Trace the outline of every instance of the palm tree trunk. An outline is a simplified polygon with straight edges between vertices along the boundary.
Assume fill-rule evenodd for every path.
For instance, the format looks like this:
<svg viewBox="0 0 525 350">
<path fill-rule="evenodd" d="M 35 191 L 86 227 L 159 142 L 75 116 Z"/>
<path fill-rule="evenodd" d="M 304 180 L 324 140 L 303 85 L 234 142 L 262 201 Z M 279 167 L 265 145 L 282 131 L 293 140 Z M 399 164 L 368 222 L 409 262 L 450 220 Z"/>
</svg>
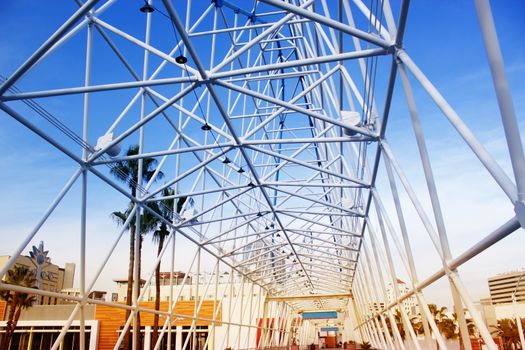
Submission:
<svg viewBox="0 0 525 350">
<path fill-rule="evenodd" d="M 7 317 L 6 328 L 6 332 L 3 339 L 2 344 L 2 350 L 8 350 L 9 348 L 10 343 L 14 328 L 13 321 L 14 319 L 16 306 L 18 302 L 18 292 L 15 292 L 12 299 L 11 298 L 10 306 L 8 302 L 9 309 L 8 318 Z"/>
<path fill-rule="evenodd" d="M 139 254 L 137 258 L 138 260 L 138 272 L 139 286 L 139 290 L 140 292 L 141 284 L 141 263 L 142 247 L 143 237 L 142 233 L 139 233 L 139 247 L 138 254 Z M 136 318 L 137 316 L 137 327 L 136 331 L 134 328 L 134 332 L 133 335 L 135 339 L 136 344 L 138 344 L 140 349 L 141 348 L 140 337 L 141 332 L 140 331 L 141 327 L 140 316 L 140 312 L 137 311 Z M 140 304 L 140 301 L 137 302 Z"/>
<path fill-rule="evenodd" d="M 155 310 L 158 311 L 160 310 L 160 261 L 156 268 L 155 273 L 155 286 L 156 290 L 155 301 Z M 159 318 L 159 314 L 154 314 L 153 327 L 152 334 L 151 349 L 153 349 L 157 341 L 158 336 Z M 164 240 L 164 235 L 160 235 L 159 240 L 158 246 L 157 257 L 160 256 L 161 252 L 163 248 Z"/>
<path fill-rule="evenodd" d="M 12 322 L 9 338 L 9 340 L 11 340 L 14 334 L 18 321 L 19 320 L 22 308 L 22 306 L 18 306 L 15 313 L 14 318 Z"/>
<path fill-rule="evenodd" d="M 132 305 L 132 287 L 133 283 L 134 263 L 135 236 L 135 225 L 132 225 L 130 229 L 130 247 L 129 254 L 128 277 L 127 285 L 126 304 L 128 306 Z M 124 338 L 124 342 L 123 346 L 124 350 L 129 350 L 131 341 L 131 337 L 130 328 L 132 327 L 128 327 L 128 329 Z M 126 310 L 125 317 L 125 323 L 130 315 L 130 310 Z"/>
</svg>

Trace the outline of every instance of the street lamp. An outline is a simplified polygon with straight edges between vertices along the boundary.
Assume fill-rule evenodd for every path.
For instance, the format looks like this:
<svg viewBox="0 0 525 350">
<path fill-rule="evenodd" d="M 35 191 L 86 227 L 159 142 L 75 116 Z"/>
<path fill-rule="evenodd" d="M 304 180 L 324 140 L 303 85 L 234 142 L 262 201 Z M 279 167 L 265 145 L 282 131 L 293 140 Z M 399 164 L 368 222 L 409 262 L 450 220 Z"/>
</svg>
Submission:
<svg viewBox="0 0 525 350">
<path fill-rule="evenodd" d="M 516 321 L 520 340 L 521 348 L 524 349 L 525 343 L 522 326 L 521 323 L 521 319 L 518 315 L 516 301 L 516 294 L 518 290 L 521 280 L 525 275 L 525 273 L 522 273 L 519 277 L 514 290 L 512 294 L 512 300 L 513 304 L 514 314 Z"/>
</svg>

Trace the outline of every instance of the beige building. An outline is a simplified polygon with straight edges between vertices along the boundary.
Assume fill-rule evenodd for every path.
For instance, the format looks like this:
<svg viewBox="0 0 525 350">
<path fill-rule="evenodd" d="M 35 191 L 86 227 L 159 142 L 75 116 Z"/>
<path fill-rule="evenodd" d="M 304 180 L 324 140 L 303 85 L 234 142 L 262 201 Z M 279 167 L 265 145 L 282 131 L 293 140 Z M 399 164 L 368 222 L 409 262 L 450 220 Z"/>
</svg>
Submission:
<svg viewBox="0 0 525 350">
<path fill-rule="evenodd" d="M 37 287 L 42 290 L 54 292 L 60 292 L 64 289 L 68 289 L 73 287 L 73 283 L 75 270 L 75 263 L 66 263 L 64 267 L 53 264 L 47 256 L 47 252 L 43 248 L 43 241 L 38 247 L 34 246 L 29 256 L 20 256 L 15 260 L 15 265 L 22 266 L 33 272 L 37 280 Z M 37 304 L 46 305 L 53 305 L 61 302 L 56 298 L 44 296 L 37 300 Z M 2 269 L 12 256 L 0 256 L 0 269 Z"/>
<path fill-rule="evenodd" d="M 513 319 L 517 316 L 521 317 L 525 317 L 525 271 L 511 272 L 504 273 L 488 278 L 488 283 L 490 294 L 490 298 L 484 298 L 480 300 L 480 310 L 486 324 L 490 326 L 495 326 L 498 320 L 508 318 Z M 513 295 L 515 292 L 515 304 L 513 301 Z"/>
<path fill-rule="evenodd" d="M 488 281 L 491 299 L 493 304 L 497 304 L 512 303 L 513 292 L 516 292 L 516 302 L 518 303 L 525 302 L 525 272 L 521 271 L 522 272 L 510 272 L 497 275 L 489 278 Z"/>
</svg>

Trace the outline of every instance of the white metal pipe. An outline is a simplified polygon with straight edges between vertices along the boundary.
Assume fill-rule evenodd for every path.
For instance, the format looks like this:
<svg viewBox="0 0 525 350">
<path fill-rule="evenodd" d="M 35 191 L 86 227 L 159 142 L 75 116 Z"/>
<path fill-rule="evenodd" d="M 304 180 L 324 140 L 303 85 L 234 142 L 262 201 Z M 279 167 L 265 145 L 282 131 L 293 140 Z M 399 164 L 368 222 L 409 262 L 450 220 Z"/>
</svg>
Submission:
<svg viewBox="0 0 525 350">
<path fill-rule="evenodd" d="M 506 174 L 490 155 L 458 115 L 434 86 L 430 81 L 411 59 L 405 51 L 399 50 L 396 55 L 406 66 L 427 92 L 441 110 L 445 116 L 455 128 L 495 180 L 513 203 L 517 200 L 517 191 L 515 186 Z"/>
<path fill-rule="evenodd" d="M 82 174 L 82 168 L 78 168 L 74 173 L 69 179 L 45 212 L 34 227 L 21 243 L 14 251 L 2 268 L 0 270 L 0 280 L 14 264 L 23 251 L 31 241 L 53 212 L 81 174 Z"/>
<path fill-rule="evenodd" d="M 58 96 L 64 96 L 74 94 L 81 94 L 91 92 L 97 92 L 112 91 L 124 89 L 144 88 L 146 87 L 168 85 L 177 84 L 185 82 L 197 82 L 198 78 L 194 75 L 189 77 L 163 78 L 152 80 L 143 80 L 120 83 L 105 84 L 86 86 L 57 89 L 36 91 L 32 92 L 25 92 L 8 95 L 0 97 L 0 100 L 5 101 L 11 101 L 29 99 L 34 99 Z"/>
<path fill-rule="evenodd" d="M 517 188 L 518 196 L 518 201 L 525 202 L 525 159 L 521 137 L 508 82 L 506 75 L 502 54 L 500 48 L 490 4 L 488 0 L 474 0 L 488 58 L 504 129 Z"/>
<path fill-rule="evenodd" d="M 280 1 L 272 0 L 260 0 L 263 2 L 278 8 L 280 8 L 290 13 L 296 14 L 303 17 L 343 32 L 359 38 L 384 48 L 388 48 L 391 44 L 386 41 L 370 34 L 349 26 L 345 24 L 324 16 L 318 14 L 305 8 L 305 6 L 298 7 L 298 6 Z"/>
<path fill-rule="evenodd" d="M 31 69 L 38 60 L 64 35 L 89 11 L 96 5 L 99 0 L 90 0 L 85 3 L 56 31 L 20 66 L 4 83 L 0 88 L 0 95 L 2 95 L 20 78 L 30 69 Z"/>
<path fill-rule="evenodd" d="M 423 131 L 416 108 L 416 105 L 409 80 L 403 64 L 399 64 L 399 71 L 412 121 L 412 125 L 414 130 L 426 181 L 436 224 L 442 253 L 442 261 L 446 261 L 451 259 L 451 254 L 448 237 L 446 230 L 436 185 L 425 140 Z M 465 349 L 471 350 L 471 346 L 466 322 L 463 311 L 461 300 L 457 295 L 456 290 L 451 282 L 451 291 L 453 298 L 461 334 Z"/>
<path fill-rule="evenodd" d="M 254 45 L 258 43 L 261 39 L 265 38 L 275 30 L 279 28 L 294 17 L 296 15 L 292 13 L 286 13 L 288 14 L 278 21 L 274 23 L 254 38 L 249 41 L 248 43 L 231 55 L 220 64 L 215 67 L 211 72 L 211 74 L 215 73 L 219 71 L 238 57 L 247 51 Z M 309 0 L 302 4 L 301 3 L 301 8 L 304 8 L 310 5 L 314 0 Z"/>
</svg>

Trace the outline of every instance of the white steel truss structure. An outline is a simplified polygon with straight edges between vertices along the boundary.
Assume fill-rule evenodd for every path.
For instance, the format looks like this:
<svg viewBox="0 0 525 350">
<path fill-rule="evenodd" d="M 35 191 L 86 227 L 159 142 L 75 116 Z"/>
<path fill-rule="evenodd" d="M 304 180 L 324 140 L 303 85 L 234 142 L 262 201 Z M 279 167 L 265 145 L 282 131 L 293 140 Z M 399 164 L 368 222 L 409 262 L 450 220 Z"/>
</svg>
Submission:
<svg viewBox="0 0 525 350">
<path fill-rule="evenodd" d="M 78 297 L 2 283 L 0 289 L 33 293 L 68 299 L 77 305 L 51 348 L 57 349 L 74 320 L 79 319 L 81 348 L 86 343 L 84 309 L 87 304 L 98 304 L 130 311 L 115 348 L 126 342 L 126 331 L 140 326 L 140 314 L 152 313 L 163 316 L 155 348 L 160 348 L 164 337 L 170 345 L 173 318 L 192 319 L 193 350 L 198 320 L 209 322 L 212 335 L 205 344 L 212 349 L 299 345 L 311 342 L 313 323 L 296 319 L 301 312 L 311 310 L 337 310 L 346 315 L 355 337 L 383 349 L 405 349 L 399 330 L 387 325 L 401 323 L 411 347 L 421 349 L 431 345 L 421 345 L 405 310 L 397 307 L 415 294 L 427 342 L 433 333 L 441 349 L 447 348 L 428 307 L 423 290 L 443 277 L 448 281 L 465 349 L 471 349 L 464 313 L 466 307 L 490 350 L 497 347 L 477 311 L 457 271 L 460 266 L 517 230 L 525 223 L 525 161 L 519 132 L 488 0 L 475 1 L 492 73 L 512 167 L 510 178 L 415 62 L 403 44 L 410 2 L 405 0 L 391 8 L 390 1 L 333 0 L 173 1 L 138 2 L 107 0 L 75 1 L 76 8 L 49 38 L 13 72 L 1 80 L 0 105 L 2 111 L 66 156 L 78 168 L 33 228 L 23 238 L 0 274 L 5 274 L 76 183 L 81 184 L 79 232 L 80 292 Z M 416 104 L 416 87 L 429 96 L 516 210 L 500 220 L 500 226 L 482 237 L 459 255 L 452 256 L 446 226 L 427 142 Z M 161 261 L 170 261 L 171 277 L 176 269 L 175 253 L 178 246 L 196 250 L 187 273 L 198 277 L 181 283 L 193 286 L 194 313 L 190 317 L 174 311 L 181 298 L 171 288 L 168 311 L 153 310 L 139 305 Z M 132 297 L 128 304 L 95 300 L 88 297 L 103 270 L 110 264 L 119 243 L 124 241 L 131 224 L 137 232 L 130 243 L 134 254 Z M 93 258 L 87 254 L 88 199 L 103 201 L 105 192 L 115 192 L 131 203 L 125 221 L 103 252 Z M 407 102 L 425 193 L 419 194 L 386 138 L 395 86 Z M 147 215 L 171 230 L 151 269 L 144 272 L 145 286 L 140 284 L 140 256 Z M 422 276 L 413 255 L 407 216 L 418 218 L 421 234 L 428 235 L 442 267 Z M 56 72 L 51 86 L 39 82 L 38 75 L 50 60 L 67 52 L 72 68 Z M 410 292 L 401 295 L 396 282 L 400 269 L 409 277 Z M 62 102 L 74 111 L 70 117 L 48 112 L 49 107 Z M 214 301 L 213 318 L 199 316 L 205 296 Z M 137 163 L 135 178 L 118 166 Z M 230 277 L 224 289 L 218 279 L 226 271 Z M 394 300 L 387 300 L 387 286 L 394 286 Z M 100 183 L 93 191 L 88 184 L 94 178 Z M 132 340 L 133 348 L 141 348 L 137 335 Z M 131 145 L 138 145 L 136 152 L 124 152 Z M 173 206 L 184 197 L 180 211 Z M 148 168 L 152 158 L 156 160 L 156 168 Z M 190 346 L 189 335 L 181 348 Z M 382 177 L 386 191 L 378 188 Z M 253 340 L 258 331 L 260 336 L 256 345 Z"/>
</svg>

